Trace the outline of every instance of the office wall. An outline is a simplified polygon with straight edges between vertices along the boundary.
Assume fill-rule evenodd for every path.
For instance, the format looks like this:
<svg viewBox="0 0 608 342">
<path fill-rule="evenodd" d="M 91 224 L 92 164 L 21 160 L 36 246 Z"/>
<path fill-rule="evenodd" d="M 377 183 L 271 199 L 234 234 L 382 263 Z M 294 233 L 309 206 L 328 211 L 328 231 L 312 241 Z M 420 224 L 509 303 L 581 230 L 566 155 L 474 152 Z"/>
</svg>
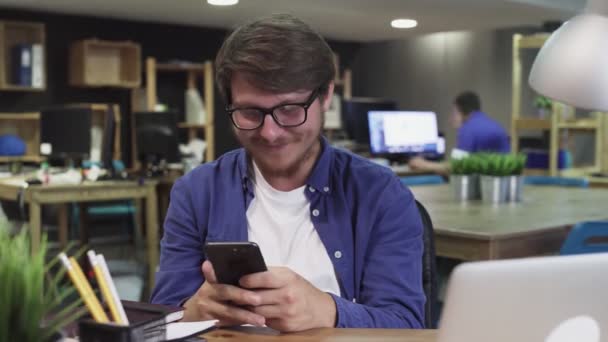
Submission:
<svg viewBox="0 0 608 342">
<path fill-rule="evenodd" d="M 532 33 L 534 29 L 522 28 L 509 30 L 497 30 L 436 33 L 399 41 L 391 41 L 367 44 L 362 47 L 354 62 L 354 95 L 386 97 L 396 100 L 402 109 L 421 110 L 432 110 L 438 113 L 440 130 L 445 131 L 449 146 L 454 145 L 455 133 L 449 123 L 452 99 L 459 93 L 465 90 L 473 90 L 480 94 L 483 109 L 509 129 L 511 113 L 512 37 L 514 33 Z M 525 89 L 523 97 L 524 109 L 532 113 L 532 102 L 533 94 L 529 89 Z M 524 70 L 530 69 L 534 56 L 534 51 L 523 52 Z"/>
<path fill-rule="evenodd" d="M 24 11 L 0 7 L 0 19 L 36 21 L 44 23 L 46 27 L 47 59 L 47 89 L 43 92 L 0 92 L 0 112 L 36 111 L 45 106 L 79 102 L 120 103 L 123 120 L 123 158 L 130 163 L 130 94 L 129 90 L 113 89 L 85 89 L 68 86 L 68 49 L 72 41 L 90 38 L 121 41 L 130 40 L 142 44 L 142 58 L 150 56 L 155 57 L 162 62 L 174 59 L 197 62 L 214 59 L 215 55 L 227 33 L 225 30 L 144 22 L 137 22 L 99 18 Z M 159 100 L 183 111 L 185 76 L 177 75 L 160 75 L 158 79 Z M 223 110 L 224 106 L 217 95 L 215 100 L 216 146 L 216 157 L 238 146 L 230 130 L 230 123 Z M 340 54 L 342 66 L 349 66 L 352 62 L 360 44 L 345 42 L 329 42 L 333 49 Z"/>
</svg>

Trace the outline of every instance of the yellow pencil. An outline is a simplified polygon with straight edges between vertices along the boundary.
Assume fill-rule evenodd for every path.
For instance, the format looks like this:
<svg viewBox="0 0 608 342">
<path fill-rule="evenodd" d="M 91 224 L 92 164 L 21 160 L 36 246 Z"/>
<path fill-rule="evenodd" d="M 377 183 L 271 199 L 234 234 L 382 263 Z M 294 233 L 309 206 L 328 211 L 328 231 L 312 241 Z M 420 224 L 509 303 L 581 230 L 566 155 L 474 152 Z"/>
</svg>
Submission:
<svg viewBox="0 0 608 342">
<path fill-rule="evenodd" d="M 87 254 L 91 265 L 93 269 L 104 299 L 108 306 L 112 317 L 114 322 L 124 325 L 126 325 L 126 322 L 122 322 L 122 320 L 115 304 L 115 301 L 112 295 L 108 284 L 101 268 L 98 262 L 97 257 L 94 251 L 90 250 Z"/>
<path fill-rule="evenodd" d="M 95 320 L 96 321 L 102 323 L 106 323 L 110 321 L 102 308 L 90 285 L 84 276 L 76 260 L 72 257 L 68 258 L 63 252 L 59 256 L 62 263 L 67 270 L 68 274 L 86 306 Z"/>
</svg>

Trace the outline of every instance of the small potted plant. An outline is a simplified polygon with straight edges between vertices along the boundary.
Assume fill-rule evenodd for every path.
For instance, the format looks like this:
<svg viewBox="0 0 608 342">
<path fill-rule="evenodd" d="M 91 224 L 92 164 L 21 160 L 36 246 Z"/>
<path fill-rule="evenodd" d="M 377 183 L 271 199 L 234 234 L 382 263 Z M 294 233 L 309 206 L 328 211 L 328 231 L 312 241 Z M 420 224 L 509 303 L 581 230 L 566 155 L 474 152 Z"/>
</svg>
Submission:
<svg viewBox="0 0 608 342">
<path fill-rule="evenodd" d="M 480 181 L 481 187 L 481 195 L 482 201 L 490 203 L 497 203 L 506 202 L 508 195 L 508 176 L 510 172 L 510 167 L 508 160 L 508 155 L 492 153 L 485 153 L 480 155 L 480 168 L 481 177 Z"/>
<path fill-rule="evenodd" d="M 0 279 L 1 283 L 0 300 L 0 342 L 11 341 L 22 341 L 26 342 L 43 341 L 58 341 L 61 337 L 61 329 L 87 312 L 78 296 L 71 304 L 65 305 L 70 298 L 74 297 L 75 290 L 72 286 L 60 287 L 65 272 L 59 271 L 52 276 L 49 275 L 49 270 L 57 267 L 57 257 L 46 264 L 46 240 L 43 240 L 38 251 L 31 252 L 29 237 L 26 233 L 26 229 L 15 235 L 11 234 L 6 221 L 0 220 Z"/>
<path fill-rule="evenodd" d="M 509 174 L 507 182 L 508 184 L 508 200 L 512 202 L 517 202 L 521 201 L 521 197 L 523 185 L 523 179 L 522 175 L 524 170 L 527 158 L 528 157 L 524 154 L 521 153 L 508 156 L 508 166 Z"/>
<path fill-rule="evenodd" d="M 459 201 L 475 200 L 480 199 L 479 178 L 479 163 L 478 158 L 474 155 L 470 155 L 460 159 L 451 159 L 450 164 L 450 182 L 454 190 L 455 198 Z"/>
<path fill-rule="evenodd" d="M 552 110 L 552 100 L 544 96 L 540 95 L 539 95 L 535 97 L 534 102 L 534 107 L 537 109 L 538 115 L 540 119 L 544 119 Z"/>
</svg>

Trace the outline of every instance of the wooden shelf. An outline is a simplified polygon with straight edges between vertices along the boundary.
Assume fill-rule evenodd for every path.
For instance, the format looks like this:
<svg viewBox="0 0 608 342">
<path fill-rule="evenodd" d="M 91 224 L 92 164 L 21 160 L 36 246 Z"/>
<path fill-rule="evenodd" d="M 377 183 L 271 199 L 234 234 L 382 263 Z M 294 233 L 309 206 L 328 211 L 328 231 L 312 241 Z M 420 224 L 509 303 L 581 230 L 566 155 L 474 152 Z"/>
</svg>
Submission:
<svg viewBox="0 0 608 342">
<path fill-rule="evenodd" d="M 205 64 L 189 63 L 156 63 L 156 71 L 177 72 L 201 72 L 201 73 L 205 72 Z"/>
<path fill-rule="evenodd" d="M 84 87 L 101 87 L 134 88 L 139 87 L 141 80 L 141 49 L 139 44 L 127 41 L 123 42 L 105 41 L 94 39 L 88 39 L 74 42 L 70 47 L 69 82 L 71 86 Z"/>
<path fill-rule="evenodd" d="M 579 120 L 571 122 L 563 122 L 558 124 L 558 127 L 562 129 L 585 130 L 596 130 L 601 128 L 600 124 L 597 120 L 589 119 L 582 119 L 584 120 Z"/>
<path fill-rule="evenodd" d="M 0 156 L 0 161 L 1 163 L 14 162 L 26 162 L 39 163 L 45 160 L 45 158 L 41 156 L 31 155 L 26 155 L 24 156 Z"/>
<path fill-rule="evenodd" d="M 177 124 L 178 128 L 197 129 L 203 129 L 207 126 L 204 124 L 195 124 L 183 122 L 181 122 Z"/>
<path fill-rule="evenodd" d="M 526 36 L 521 36 L 519 40 L 519 48 L 524 49 L 538 49 L 542 47 L 550 35 L 551 34 L 543 33 L 539 33 L 537 34 Z"/>
<path fill-rule="evenodd" d="M 0 21 L 0 90 L 13 91 L 44 91 L 46 87 L 45 26 L 41 23 L 16 21 Z M 14 73 L 13 66 L 21 63 L 13 61 L 13 50 L 19 46 L 23 46 L 24 51 L 29 51 L 29 70 L 23 72 L 29 72 L 29 80 L 23 80 L 29 85 L 24 85 L 19 82 L 15 82 L 13 78 Z"/>
<path fill-rule="evenodd" d="M 25 120 L 39 120 L 40 118 L 40 114 L 36 112 L 33 112 L 29 113 L 0 113 L 0 120 L 20 120 L 18 121 Z"/>
<path fill-rule="evenodd" d="M 551 121 L 547 119 L 530 118 L 520 117 L 515 120 L 516 129 L 542 130 L 547 130 L 551 129 Z"/>
</svg>

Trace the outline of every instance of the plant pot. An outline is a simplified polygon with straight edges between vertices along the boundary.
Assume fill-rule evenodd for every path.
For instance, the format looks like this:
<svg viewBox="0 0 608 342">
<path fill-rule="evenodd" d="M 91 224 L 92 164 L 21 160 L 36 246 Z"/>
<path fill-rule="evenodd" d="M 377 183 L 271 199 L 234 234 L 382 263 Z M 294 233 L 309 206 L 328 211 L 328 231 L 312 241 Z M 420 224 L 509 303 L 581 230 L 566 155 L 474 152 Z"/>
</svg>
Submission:
<svg viewBox="0 0 608 342">
<path fill-rule="evenodd" d="M 506 202 L 508 194 L 508 184 L 507 177 L 501 177 L 482 175 L 481 178 L 481 197 L 483 202 L 490 203 L 499 203 Z"/>
<path fill-rule="evenodd" d="M 522 198 L 523 178 L 521 175 L 513 175 L 507 177 L 507 200 L 511 202 L 520 202 Z"/>
<path fill-rule="evenodd" d="M 478 200 L 481 196 L 480 192 L 479 175 L 475 174 L 469 175 L 450 175 L 450 182 L 452 186 L 456 200 L 459 201 Z"/>
</svg>

